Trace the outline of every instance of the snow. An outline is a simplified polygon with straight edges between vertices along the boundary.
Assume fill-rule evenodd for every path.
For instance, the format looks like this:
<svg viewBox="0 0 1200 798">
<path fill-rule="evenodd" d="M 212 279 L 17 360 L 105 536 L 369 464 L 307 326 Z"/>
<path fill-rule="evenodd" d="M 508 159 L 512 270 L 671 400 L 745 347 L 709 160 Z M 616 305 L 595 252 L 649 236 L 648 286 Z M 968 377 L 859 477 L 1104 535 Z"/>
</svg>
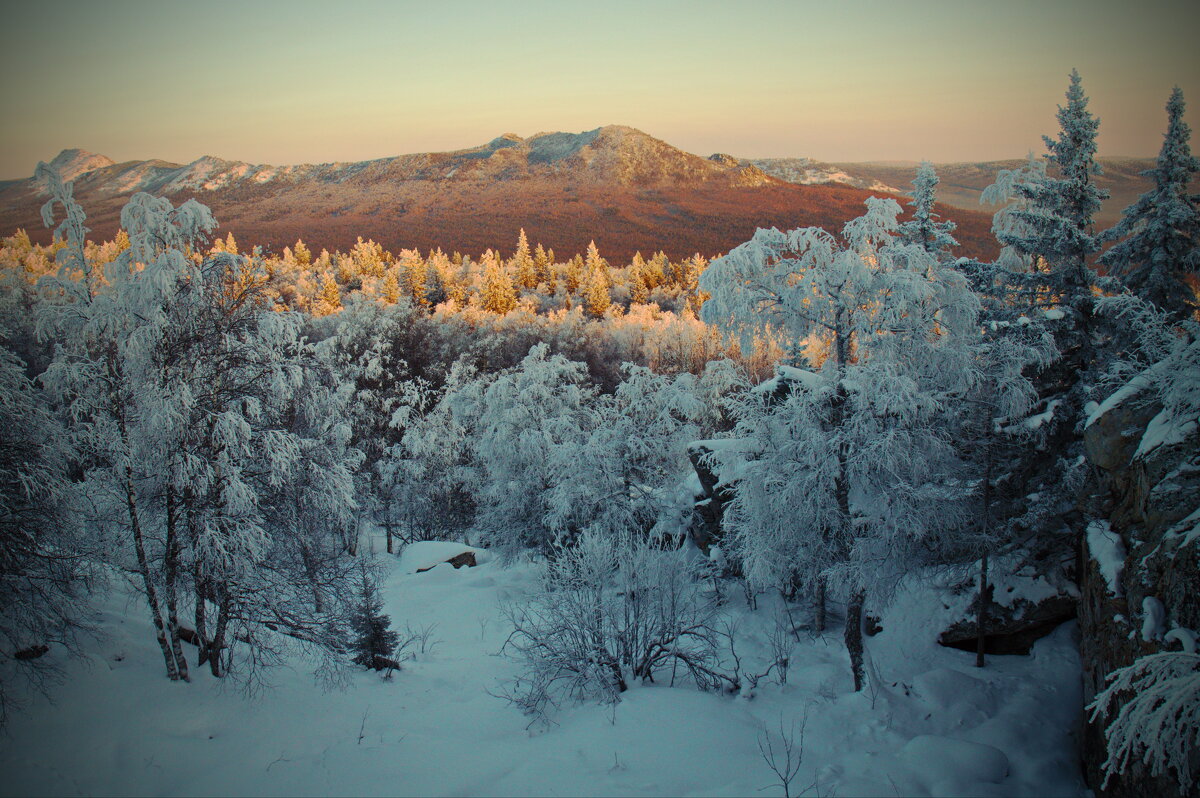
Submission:
<svg viewBox="0 0 1200 798">
<path fill-rule="evenodd" d="M 1166 628 L 1166 609 L 1160 600 L 1153 596 L 1147 596 L 1142 601 L 1143 621 L 1141 632 L 1142 641 L 1149 642 L 1162 639 Z"/>
<path fill-rule="evenodd" d="M 820 390 L 823 381 L 820 375 L 811 371 L 784 365 L 776 365 L 776 375 L 751 389 L 755 393 L 773 393 L 782 382 L 798 384 L 805 389 L 811 391 Z"/>
<path fill-rule="evenodd" d="M 1055 308 L 1043 310 L 1043 317 L 1049 320 L 1060 320 L 1065 317 L 1065 313 L 1061 309 Z"/>
<path fill-rule="evenodd" d="M 1160 446 L 1167 446 L 1182 442 L 1195 432 L 1198 425 L 1195 419 L 1187 418 L 1165 409 L 1154 417 L 1148 425 L 1134 457 L 1139 458 L 1144 456 Z"/>
<path fill-rule="evenodd" d="M 878 679 L 863 693 L 852 693 L 840 629 L 803 640 L 793 648 L 788 685 L 762 682 L 750 699 L 651 684 L 632 686 L 615 708 L 589 704 L 560 707 L 548 729 L 535 726 L 495 693 L 517 666 L 499 653 L 507 635 L 496 602 L 518 599 L 533 588 L 537 570 L 527 563 L 504 564 L 476 548 L 479 567 L 413 573 L 416 567 L 466 549 L 457 543 L 413 543 L 398 557 L 384 559 L 390 571 L 382 586 L 387 611 L 398 628 L 435 625 L 434 644 L 386 681 L 374 672 L 353 671 L 344 689 L 324 692 L 313 683 L 301 654 L 270 674 L 272 686 L 251 698 L 197 670 L 192 684 L 168 683 L 141 601 L 118 591 L 104 602 L 100 620 L 107 637 L 89 646 L 85 663 L 50 654 L 68 677 L 49 700 L 33 697 L 0 740 L 0 794 L 257 795 L 751 795 L 775 781 L 758 754 L 759 734 L 807 717 L 804 759 L 792 790 L 815 781 L 821 795 L 1083 795 L 1072 734 L 1081 701 L 1074 624 L 1067 624 L 1038 643 L 1029 657 L 993 657 L 985 670 L 972 668 L 973 654 L 935 645 L 937 621 L 948 612 L 924 583 L 906 584 L 883 619 L 884 631 L 866 642 Z M 778 598 L 764 595 L 755 613 L 733 596 L 729 608 L 742 622 L 744 659 L 754 668 L 767 653 L 766 636 Z"/>
<path fill-rule="evenodd" d="M 1126 551 L 1120 536 L 1112 529 L 1107 521 L 1099 520 L 1090 523 L 1087 528 L 1087 542 L 1090 555 L 1097 564 L 1111 594 L 1118 597 L 1122 595 L 1120 580 L 1126 557 Z"/>
<path fill-rule="evenodd" d="M 1183 546 L 1187 546 L 1200 538 L 1200 507 L 1191 513 L 1191 514 L 1175 525 L 1168 531 L 1167 536 L 1172 538 L 1182 536 L 1184 540 L 1178 545 Z"/>
<path fill-rule="evenodd" d="M 1045 410 L 1041 413 L 1028 417 L 1024 422 L 1024 426 L 1031 430 L 1036 430 L 1053 419 L 1056 410 L 1062 401 L 1058 399 L 1054 399 L 1049 402 Z"/>
<path fill-rule="evenodd" d="M 1179 642 L 1184 652 L 1192 654 L 1197 654 L 1197 634 L 1188 628 L 1176 626 L 1165 635 L 1163 639 L 1165 644 L 1175 641 Z"/>
</svg>

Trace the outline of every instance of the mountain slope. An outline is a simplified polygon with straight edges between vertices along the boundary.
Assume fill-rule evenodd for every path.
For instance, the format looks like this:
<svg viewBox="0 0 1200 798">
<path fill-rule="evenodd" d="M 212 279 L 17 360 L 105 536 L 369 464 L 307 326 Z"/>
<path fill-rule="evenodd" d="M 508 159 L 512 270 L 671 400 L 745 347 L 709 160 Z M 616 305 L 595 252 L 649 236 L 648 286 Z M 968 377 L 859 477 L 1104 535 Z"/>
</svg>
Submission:
<svg viewBox="0 0 1200 798">
<path fill-rule="evenodd" d="M 908 190 L 915 176 L 918 164 L 914 162 L 825 163 L 801 158 L 774 158 L 737 161 L 743 164 L 756 166 L 769 175 L 791 182 L 805 184 L 837 183 L 870 190 L 889 191 Z M 996 208 L 979 204 L 982 189 L 994 182 L 998 170 L 1020 168 L 1025 160 L 1012 159 L 986 162 L 967 162 L 934 164 L 940 180 L 937 195 L 940 201 L 955 208 L 991 214 Z M 1097 185 L 1112 195 L 1096 218 L 1101 227 L 1111 226 L 1119 219 L 1123 210 L 1151 187 L 1151 181 L 1141 176 L 1139 172 L 1154 167 L 1154 158 L 1098 158 L 1104 173 L 1096 178 Z"/>
<path fill-rule="evenodd" d="M 87 212 L 94 237 L 106 238 L 116 233 L 120 209 L 131 193 L 144 190 L 180 202 L 192 196 L 211 207 L 223 226 L 238 239 L 277 251 L 302 237 L 311 247 L 348 250 L 358 236 L 375 239 L 390 249 L 439 247 L 476 254 L 488 247 L 511 251 L 519 229 L 563 254 L 583 251 L 593 238 L 606 256 L 617 260 L 660 249 L 677 258 L 698 252 L 711 257 L 747 240 L 758 226 L 795 227 L 813 225 L 836 229 L 862 212 L 865 198 L 882 191 L 839 185 L 799 185 L 767 174 L 756 165 L 731 159 L 715 160 L 687 153 L 630 127 L 609 126 L 582 133 L 542 133 L 526 138 L 507 133 L 481 146 L 452 152 L 413 154 L 362 162 L 272 166 L 204 157 L 184 166 L 155 160 L 120 163 L 79 151 L 59 157 L 82 167 L 75 171 L 76 196 Z M 37 213 L 43 198 L 33 180 L 0 184 L 0 233 L 23 227 L 37 240 L 49 239 Z M 954 212 L 965 254 L 993 255 L 988 214 Z"/>
</svg>

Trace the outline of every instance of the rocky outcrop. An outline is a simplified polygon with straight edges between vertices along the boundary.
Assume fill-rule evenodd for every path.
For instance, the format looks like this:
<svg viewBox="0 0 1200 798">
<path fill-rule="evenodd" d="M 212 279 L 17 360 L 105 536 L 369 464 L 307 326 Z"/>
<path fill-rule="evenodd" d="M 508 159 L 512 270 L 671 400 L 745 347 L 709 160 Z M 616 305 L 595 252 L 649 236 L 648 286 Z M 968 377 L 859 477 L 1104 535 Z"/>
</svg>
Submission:
<svg viewBox="0 0 1200 798">
<path fill-rule="evenodd" d="M 1077 597 L 1066 593 L 1057 593 L 1038 601 L 1020 598 L 1007 605 L 991 601 L 987 611 L 987 632 L 985 636 L 985 654 L 994 655 L 1029 654 L 1037 640 L 1047 635 L 1063 623 L 1076 617 Z M 939 635 L 938 641 L 941 645 L 973 652 L 977 650 L 977 625 L 972 606 L 972 615 L 955 622 Z"/>
<path fill-rule="evenodd" d="M 1091 701 L 1113 670 L 1132 664 L 1139 657 L 1165 650 L 1179 649 L 1179 643 L 1168 641 L 1170 627 L 1200 628 L 1200 543 L 1192 529 L 1198 522 L 1192 517 L 1200 503 L 1200 457 L 1195 432 L 1171 443 L 1148 445 L 1163 423 L 1161 407 L 1130 392 L 1125 400 L 1102 412 L 1094 412 L 1085 432 L 1086 455 L 1096 471 L 1098 488 L 1086 509 L 1099 526 L 1091 528 L 1083 543 L 1079 613 L 1085 702 Z M 1090 786 L 1106 798 L 1180 794 L 1178 784 L 1168 776 L 1152 777 L 1140 761 L 1133 762 L 1125 775 L 1112 777 L 1103 788 L 1102 764 L 1106 757 L 1103 721 L 1085 725 L 1083 745 L 1084 772 Z"/>
</svg>

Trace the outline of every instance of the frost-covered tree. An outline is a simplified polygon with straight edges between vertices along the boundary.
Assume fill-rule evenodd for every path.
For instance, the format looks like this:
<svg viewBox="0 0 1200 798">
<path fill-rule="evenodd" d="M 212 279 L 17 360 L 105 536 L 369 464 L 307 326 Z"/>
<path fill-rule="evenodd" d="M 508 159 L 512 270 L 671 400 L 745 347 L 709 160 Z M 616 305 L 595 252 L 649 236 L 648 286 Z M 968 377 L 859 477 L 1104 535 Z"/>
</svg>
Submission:
<svg viewBox="0 0 1200 798">
<path fill-rule="evenodd" d="M 947 402 L 969 388 L 970 338 L 979 307 L 961 274 L 939 264 L 924 248 L 895 242 L 900 208 L 894 201 L 870 198 L 867 214 L 846 224 L 841 240 L 821 229 L 763 230 L 709 267 L 699 285 L 712 296 L 703 309 L 703 319 L 745 336 L 769 328 L 782 329 L 794 341 L 813 340 L 826 356 L 819 372 L 807 374 L 783 403 L 773 404 L 762 394 L 751 394 L 742 408 L 735 435 L 752 457 L 743 469 L 737 494 L 726 515 L 735 548 L 751 581 L 770 585 L 811 575 L 819 595 L 822 577 L 835 576 L 851 593 L 846 634 L 857 689 L 862 683 L 861 615 L 867 588 L 890 575 L 883 566 L 905 562 L 895 552 L 937 534 L 956 519 L 963 497 L 946 479 L 958 466 L 944 414 Z"/>
<path fill-rule="evenodd" d="M 383 613 L 383 604 L 378 585 L 364 563 L 360 568 L 357 600 L 351 614 L 352 649 L 354 653 L 353 662 L 369 669 L 391 671 L 395 666 L 394 656 L 399 640 L 399 634 L 391 628 L 390 617 Z"/>
<path fill-rule="evenodd" d="M 594 387 L 588 383 L 586 367 L 561 355 L 551 355 L 545 343 L 534 346 L 517 367 L 501 372 L 484 392 L 475 456 L 479 471 L 479 516 L 486 540 L 502 547 L 529 546 L 544 548 L 578 533 L 578 529 L 556 523 L 549 504 L 550 490 L 562 480 L 573 479 L 577 463 L 565 463 L 555 455 L 565 447 L 578 450 L 595 426 Z"/>
<path fill-rule="evenodd" d="M 1019 186 L 1036 184 L 1046 178 L 1046 161 L 1039 159 L 1030 151 L 1026 163 L 1017 169 L 999 171 L 994 182 L 981 192 L 980 203 L 1000 206 L 993 216 L 992 231 L 1001 242 L 1008 236 L 1016 236 L 1023 239 L 1033 235 L 1034 230 L 1032 226 L 1023 221 L 1023 214 L 1032 210 L 1033 202 L 1019 190 Z M 1021 275 L 1040 270 L 1044 264 L 1038 257 L 1024 252 L 1009 243 L 1002 247 L 993 269 L 989 270 L 987 281 L 978 287 L 982 290 L 990 290 L 994 284 L 999 284 L 999 277 L 1005 273 Z M 1028 286 L 1019 278 L 1016 283 L 1023 290 L 1032 290 L 1036 295 L 1036 286 Z M 1025 307 L 1032 307 L 1036 302 L 1031 298 L 1022 298 L 1021 304 Z M 1000 274 L 991 274 L 998 269 Z"/>
<path fill-rule="evenodd" d="M 481 288 L 480 299 L 481 306 L 487 311 L 502 315 L 508 313 L 516 307 L 517 303 L 516 291 L 511 278 L 497 255 L 488 249 L 483 258 L 483 280 Z"/>
<path fill-rule="evenodd" d="M 77 649 L 77 633 L 87 625 L 86 596 L 96 576 L 94 550 L 104 543 L 81 527 L 72 501 L 78 498 L 67 479 L 71 455 L 64 428 L 47 409 L 47 402 L 36 384 L 25 375 L 25 364 L 9 347 L 5 329 L 0 326 L 0 727 L 11 708 L 19 703 L 14 688 L 24 682 L 43 688 L 46 679 L 55 675 L 41 658 L 50 645 L 59 645 L 74 653 Z"/>
<path fill-rule="evenodd" d="M 1095 159 L 1099 121 L 1090 113 L 1078 71 L 1072 70 L 1066 105 L 1058 108 L 1059 133 L 1056 138 L 1043 137 L 1049 152 L 1046 158 L 1054 172 L 1013 186 L 1028 206 L 1010 211 L 1016 226 L 998 233 L 1001 243 L 1013 247 L 1016 252 L 1046 262 L 1047 269 L 1038 282 L 1047 289 L 1040 297 L 1040 304 L 1062 306 L 1070 314 L 1075 330 L 1071 347 L 1078 349 L 1080 362 L 1091 363 L 1093 355 L 1092 329 L 1093 289 L 1098 280 L 1088 261 L 1102 248 L 1094 229 L 1094 217 L 1109 194 L 1095 185 L 1093 178 L 1101 173 L 1101 168 Z"/>
<path fill-rule="evenodd" d="M 510 269 L 515 276 L 517 287 L 527 290 L 535 289 L 540 281 L 536 263 L 531 253 L 527 237 L 522 227 L 519 234 L 517 248 L 509 264 Z"/>
<path fill-rule="evenodd" d="M 1138 659 L 1132 664 L 1108 675 L 1109 684 L 1088 707 L 1093 722 L 1101 718 L 1106 724 L 1107 757 L 1102 766 L 1105 776 L 1102 788 L 1106 787 L 1112 776 L 1124 774 L 1131 764 L 1139 761 L 1147 766 L 1152 776 L 1173 775 L 1182 795 L 1189 795 L 1200 780 L 1193 771 L 1197 743 L 1200 739 L 1200 658 L 1195 651 L 1153 653 Z"/>
<path fill-rule="evenodd" d="M 207 208 L 190 200 L 176 209 L 168 200 L 136 194 L 121 213 L 131 246 L 99 274 L 76 244 L 83 214 L 60 182 L 48 174 L 52 193 L 47 219 L 56 203 L 66 207 L 68 243 L 59 276 L 44 280 L 43 330 L 56 336 L 61 345 L 43 380 L 52 396 L 67 408 L 93 522 L 120 533 L 132 551 L 115 554 L 118 562 L 138 575 L 170 679 L 187 679 L 182 619 L 189 604 L 196 623 L 189 636 L 215 676 L 228 672 L 241 643 L 245 676 L 272 658 L 283 634 L 335 653 L 344 641 L 335 619 L 314 608 L 312 574 L 288 558 L 305 529 L 281 526 L 278 499 L 295 480 L 305 486 L 306 514 L 321 516 L 321 530 L 337 529 L 335 513 L 353 497 L 345 487 L 345 471 L 357 461 L 338 429 L 298 427 L 297 399 L 314 388 L 310 348 L 299 338 L 299 315 L 275 312 L 265 288 L 268 277 L 260 262 L 222 251 L 202 258 L 204 236 L 216 225 Z M 326 406 L 312 414 L 327 424 L 340 410 Z"/>
<path fill-rule="evenodd" d="M 585 435 L 556 448 L 552 453 L 560 475 L 548 489 L 548 522 L 555 530 L 590 530 L 611 536 L 624 535 L 650 536 L 657 527 L 660 537 L 674 537 L 679 531 L 678 513 L 672 515 L 679 475 L 688 468 L 687 444 L 712 429 L 704 426 L 722 394 L 741 383 L 726 361 L 715 361 L 699 377 L 686 373 L 671 376 L 655 374 L 650 369 L 627 363 L 621 368 L 624 378 L 612 394 L 596 397 L 594 404 L 595 420 Z"/>
<path fill-rule="evenodd" d="M 938 221 L 939 215 L 934 212 L 936 187 L 940 181 L 932 164 L 924 160 L 918 168 L 913 184 L 912 200 L 908 204 L 912 211 L 912 220 L 900 224 L 898 231 L 898 238 L 902 243 L 918 246 L 940 260 L 947 258 L 950 250 L 959 243 L 951 236 L 957 225 L 950 221 Z"/>
<path fill-rule="evenodd" d="M 389 528 L 398 528 L 407 539 L 441 538 L 450 539 L 467 534 L 476 518 L 477 495 L 481 478 L 475 452 L 484 405 L 484 395 L 494 375 L 481 375 L 464 360 L 453 363 L 439 395 L 417 380 L 404 383 L 393 416 L 394 424 L 403 430 L 401 442 L 388 448 L 379 465 L 385 516 Z"/>
<path fill-rule="evenodd" d="M 597 264 L 588 269 L 582 287 L 584 309 L 591 316 L 597 318 L 603 317 L 612 303 L 608 285 L 607 269 L 602 265 Z"/>
<path fill-rule="evenodd" d="M 1110 267 L 1132 291 L 1180 318 L 1192 315 L 1197 309 L 1196 294 L 1183 278 L 1200 272 L 1200 196 L 1190 193 L 1189 186 L 1200 170 L 1200 161 L 1192 155 L 1190 148 L 1190 128 L 1183 119 L 1185 105 L 1182 91 L 1176 86 L 1167 104 L 1168 127 L 1155 167 L 1140 174 L 1153 180 L 1155 186 L 1125 210 L 1121 221 L 1102 236 L 1106 241 L 1119 241 L 1099 258 L 1100 262 Z"/>
</svg>

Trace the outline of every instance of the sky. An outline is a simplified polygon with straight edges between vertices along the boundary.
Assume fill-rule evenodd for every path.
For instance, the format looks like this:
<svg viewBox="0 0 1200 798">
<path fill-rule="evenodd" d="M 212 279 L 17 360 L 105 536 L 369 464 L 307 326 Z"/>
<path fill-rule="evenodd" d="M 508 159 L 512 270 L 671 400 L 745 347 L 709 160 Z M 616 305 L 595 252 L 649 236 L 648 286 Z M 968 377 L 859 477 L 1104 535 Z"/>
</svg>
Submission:
<svg viewBox="0 0 1200 798">
<path fill-rule="evenodd" d="M 825 161 L 899 160 L 970 161 L 1017 157 L 1044 150 L 1040 136 L 1053 133 L 1071 68 L 1078 68 L 1100 124 L 1101 155 L 1153 156 L 1161 144 L 1167 97 L 1175 84 L 1200 108 L 1200 62 L 1195 39 L 1200 13 L 1187 2 L 1085 0 L 857 2 L 755 0 L 670 2 L 495 2 L 209 1 L 0 2 L 0 96 L 6 116 L 0 136 L 0 179 L 24 177 L 64 148 L 77 147 L 123 160 L 158 158 L 183 164 L 204 155 L 271 164 L 362 160 L 414 152 L 454 150 L 482 144 L 503 133 L 578 132 L 609 124 L 628 124 L 690 152 L 748 157 L 808 157 Z"/>
</svg>

